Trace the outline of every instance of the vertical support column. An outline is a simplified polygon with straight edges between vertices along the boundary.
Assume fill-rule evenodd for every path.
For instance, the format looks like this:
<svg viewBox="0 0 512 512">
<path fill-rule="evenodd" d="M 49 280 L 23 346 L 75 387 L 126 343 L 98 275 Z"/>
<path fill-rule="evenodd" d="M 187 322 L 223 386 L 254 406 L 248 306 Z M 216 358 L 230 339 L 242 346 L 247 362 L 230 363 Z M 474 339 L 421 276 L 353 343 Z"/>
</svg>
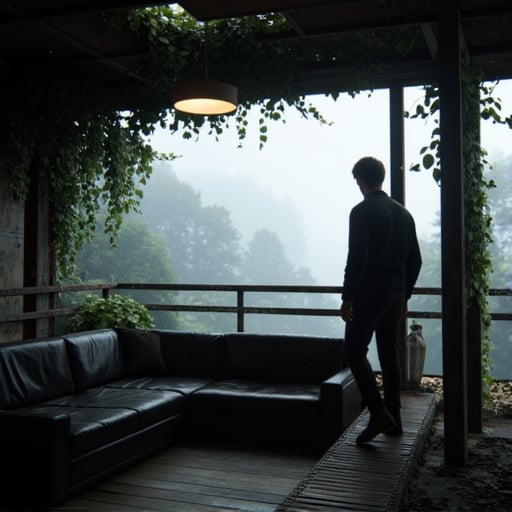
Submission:
<svg viewBox="0 0 512 512">
<path fill-rule="evenodd" d="M 37 274 L 38 260 L 39 255 L 38 246 L 38 213 L 39 205 L 38 180 L 33 178 L 30 184 L 28 196 L 25 202 L 24 223 L 24 252 L 23 287 L 36 287 L 38 278 Z M 37 320 L 25 320 L 23 326 L 23 339 L 29 339 L 37 337 Z M 36 311 L 37 304 L 35 295 L 26 295 L 23 299 L 24 303 L 23 308 L 23 312 L 31 312 Z"/>
<path fill-rule="evenodd" d="M 405 206 L 405 165 L 404 118 L 403 114 L 404 110 L 403 90 L 403 86 L 392 86 L 389 91 L 390 117 L 390 179 L 391 197 Z M 407 389 L 408 374 L 407 320 L 404 316 L 401 323 L 399 343 L 399 350 L 400 362 L 402 373 L 402 389 Z"/>
<path fill-rule="evenodd" d="M 404 140 L 404 118 L 403 114 L 404 110 L 403 90 L 403 86 L 394 86 L 389 89 L 390 111 L 390 169 L 391 191 L 391 197 L 400 203 L 405 204 L 405 153 L 404 149 L 405 145 Z"/>
<path fill-rule="evenodd" d="M 465 465 L 467 460 L 467 379 L 466 356 L 466 310 L 465 287 L 464 226 L 464 199 L 462 145 L 462 89 L 461 85 L 462 35 L 459 9 L 452 9 L 442 14 L 439 24 L 440 62 L 439 87 L 440 91 L 441 169 L 441 231 L 442 253 L 442 323 L 444 406 L 445 462 L 449 465 Z"/>
<path fill-rule="evenodd" d="M 9 180 L 10 176 L 0 151 L 0 289 L 23 288 L 23 264 L 24 242 L 23 236 L 24 222 L 24 206 L 22 202 L 13 200 L 9 191 Z M 19 314 L 23 311 L 23 296 L 18 296 L 0 297 L 0 317 L 3 318 Z M 22 322 L 10 322 L 8 323 L 0 323 L 0 343 L 22 340 L 23 336 L 23 327 Z"/>
<path fill-rule="evenodd" d="M 482 330 L 481 307 L 476 303 L 472 303 L 468 309 L 467 314 L 467 368 L 468 376 L 467 380 L 468 414 L 468 432 L 481 433 L 483 429 L 483 387 L 482 364 Z"/>
<path fill-rule="evenodd" d="M 33 165 L 29 194 L 25 204 L 24 243 L 24 287 L 44 287 L 49 286 L 52 273 L 52 256 L 50 246 L 49 193 L 46 178 L 40 175 L 37 168 Z M 24 339 L 49 336 L 50 323 L 48 319 L 40 319 L 38 320 L 28 320 L 24 321 L 23 335 Z M 49 309 L 50 303 L 49 295 L 26 295 L 24 299 L 24 313 Z"/>
<path fill-rule="evenodd" d="M 467 368 L 468 402 L 468 432 L 482 432 L 483 424 L 483 382 L 482 359 L 482 311 L 476 297 L 468 284 L 468 293 L 471 294 L 467 302 Z M 480 90 L 479 81 L 476 77 L 470 77 L 463 84 L 464 104 L 463 119 L 464 127 L 468 136 L 464 136 L 465 184 L 465 201 L 466 209 L 478 208 L 480 192 L 474 188 L 483 177 L 484 169 L 479 160 L 475 159 L 473 153 L 476 143 L 481 144 Z M 466 237 L 466 250 L 471 249 L 470 256 L 475 259 L 475 252 L 488 244 L 483 234 L 477 234 L 470 238 Z M 466 231 L 473 231 L 473 226 L 485 221 L 483 210 L 479 222 L 472 218 L 471 225 L 466 225 Z M 476 263 L 470 258 L 467 263 L 472 266 Z"/>
<path fill-rule="evenodd" d="M 244 332 L 245 327 L 244 326 L 244 310 L 243 312 L 244 304 L 244 291 L 242 290 L 238 290 L 237 293 L 237 332 Z"/>
<path fill-rule="evenodd" d="M 468 297 L 467 306 L 466 330 L 467 334 L 467 362 L 468 432 L 481 433 L 483 428 L 483 384 L 482 345 L 483 331 L 481 306 L 474 297 Z M 469 136 L 464 138 L 465 142 L 464 155 L 466 164 L 465 171 L 466 180 L 465 189 L 466 194 L 465 201 L 466 209 L 476 207 L 473 195 L 475 179 L 482 179 L 484 170 L 479 161 L 475 161 L 473 153 L 474 149 L 473 142 L 481 143 L 480 90 L 478 79 L 473 77 L 463 84 L 463 93 L 467 95 L 464 102 L 463 122 Z M 488 243 L 482 239 L 480 234 L 470 239 L 466 238 L 466 251 L 472 243 L 478 248 Z M 472 226 L 466 226 L 466 230 L 471 230 Z M 470 140 L 477 134 L 477 140 Z M 473 265 L 474 261 L 468 264 Z M 481 212 L 482 217 L 485 212 Z M 470 252 L 474 253 L 475 249 Z"/>
</svg>

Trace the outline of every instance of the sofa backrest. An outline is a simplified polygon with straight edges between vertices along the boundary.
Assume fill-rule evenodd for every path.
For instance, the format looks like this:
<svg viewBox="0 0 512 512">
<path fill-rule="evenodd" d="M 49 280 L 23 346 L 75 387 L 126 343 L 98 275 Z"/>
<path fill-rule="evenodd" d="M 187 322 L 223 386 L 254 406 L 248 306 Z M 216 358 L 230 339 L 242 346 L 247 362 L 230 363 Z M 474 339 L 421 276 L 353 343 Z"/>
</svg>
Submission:
<svg viewBox="0 0 512 512">
<path fill-rule="evenodd" d="M 54 339 L 41 341 L 30 341 L 0 345 L 0 409 L 13 409 L 47 400 L 73 392 L 73 381 L 68 361 L 64 339 Z"/>
<path fill-rule="evenodd" d="M 343 339 L 325 337 L 266 334 L 235 333 L 226 335 L 224 369 L 226 377 L 245 379 L 252 379 L 278 382 L 283 381 L 314 383 L 321 383 L 342 369 Z"/>
<path fill-rule="evenodd" d="M 157 332 L 160 334 L 162 354 L 170 375 L 189 376 L 196 376 L 214 378 L 218 378 L 220 374 L 223 348 L 223 342 L 225 335 L 193 332 L 162 330 Z"/>
<path fill-rule="evenodd" d="M 101 385 L 107 382 L 121 378 L 124 373 L 124 362 L 117 333 L 112 329 L 97 330 L 70 334 L 64 336 L 71 370 L 76 391 L 82 391 L 88 388 Z"/>
</svg>

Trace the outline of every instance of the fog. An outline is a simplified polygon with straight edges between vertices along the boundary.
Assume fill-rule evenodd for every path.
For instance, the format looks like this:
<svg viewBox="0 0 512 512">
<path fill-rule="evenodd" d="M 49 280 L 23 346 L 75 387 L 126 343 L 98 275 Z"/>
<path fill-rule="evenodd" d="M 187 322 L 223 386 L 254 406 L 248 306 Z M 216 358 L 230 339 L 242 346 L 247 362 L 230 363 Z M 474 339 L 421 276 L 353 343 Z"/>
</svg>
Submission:
<svg viewBox="0 0 512 512">
<path fill-rule="evenodd" d="M 326 126 L 313 119 L 307 120 L 291 109 L 286 111 L 286 123 L 269 121 L 268 140 L 263 149 L 259 150 L 258 125 L 258 112 L 251 113 L 249 129 L 240 149 L 234 126 L 217 141 L 205 131 L 197 139 L 184 140 L 180 135 L 161 130 L 151 138 L 155 149 L 180 155 L 171 165 L 178 178 L 201 192 L 203 203 L 223 205 L 230 211 L 233 223 L 247 242 L 258 228 L 267 228 L 276 232 L 285 247 L 288 258 L 295 265 L 308 267 L 318 284 L 336 285 L 341 283 L 348 242 L 348 217 L 350 210 L 362 197 L 351 175 L 351 167 L 362 156 L 370 155 L 381 159 L 389 170 L 389 107 L 387 90 L 378 90 L 370 94 L 362 93 L 354 98 L 343 94 L 336 102 L 326 96 L 313 96 L 308 98 L 331 124 Z M 415 218 L 420 241 L 428 239 L 436 230 L 435 223 L 440 197 L 439 188 L 428 171 L 416 172 L 407 171 L 411 165 L 418 162 L 420 148 L 429 143 L 433 125 L 420 120 L 406 120 L 406 205 Z M 482 144 L 491 152 L 509 153 L 511 133 L 507 127 L 483 123 Z M 512 111 L 512 82 L 499 84 L 497 91 L 503 102 L 505 112 Z M 404 109 L 413 111 L 422 95 L 421 89 L 405 89 Z M 384 189 L 389 192 L 389 183 L 387 178 Z"/>
</svg>

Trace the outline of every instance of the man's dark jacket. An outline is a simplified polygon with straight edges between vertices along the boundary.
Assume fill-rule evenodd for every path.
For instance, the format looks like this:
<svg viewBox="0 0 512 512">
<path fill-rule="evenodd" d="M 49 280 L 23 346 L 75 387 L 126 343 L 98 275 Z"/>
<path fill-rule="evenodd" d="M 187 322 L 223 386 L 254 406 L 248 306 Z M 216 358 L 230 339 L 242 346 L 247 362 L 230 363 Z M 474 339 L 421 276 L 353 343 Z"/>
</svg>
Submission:
<svg viewBox="0 0 512 512">
<path fill-rule="evenodd" d="M 390 198 L 384 191 L 373 191 L 366 195 L 365 199 L 351 210 L 349 225 L 349 247 L 342 296 L 342 300 L 351 300 L 359 288 L 405 291 L 406 299 L 410 298 L 420 270 L 422 261 L 416 234 L 415 223 L 409 212 L 400 203 Z"/>
</svg>

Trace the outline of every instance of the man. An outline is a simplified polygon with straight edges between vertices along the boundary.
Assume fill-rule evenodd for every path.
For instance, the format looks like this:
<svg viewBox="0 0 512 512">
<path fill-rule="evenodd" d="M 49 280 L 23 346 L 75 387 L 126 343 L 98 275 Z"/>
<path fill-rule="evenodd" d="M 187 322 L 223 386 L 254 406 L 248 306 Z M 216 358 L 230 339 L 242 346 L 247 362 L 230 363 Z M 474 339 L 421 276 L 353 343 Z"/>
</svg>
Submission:
<svg viewBox="0 0 512 512">
<path fill-rule="evenodd" d="M 346 322 L 345 341 L 348 361 L 362 396 L 363 405 L 368 407 L 370 414 L 368 426 L 357 438 L 357 444 L 366 443 L 381 433 L 398 436 L 402 434 L 400 393 L 401 375 L 398 347 L 399 331 L 402 317 L 407 311 L 407 301 L 410 297 L 421 267 L 421 257 L 413 218 L 403 206 L 389 197 L 382 189 L 385 173 L 384 164 L 375 158 L 366 157 L 359 160 L 353 168 L 352 173 L 364 197 L 363 201 L 351 210 L 349 224 L 349 244 L 340 312 L 342 319 Z M 367 358 L 368 348 L 374 332 L 376 336 L 377 349 L 382 372 L 384 395 L 382 400 L 373 370 Z"/>
</svg>

